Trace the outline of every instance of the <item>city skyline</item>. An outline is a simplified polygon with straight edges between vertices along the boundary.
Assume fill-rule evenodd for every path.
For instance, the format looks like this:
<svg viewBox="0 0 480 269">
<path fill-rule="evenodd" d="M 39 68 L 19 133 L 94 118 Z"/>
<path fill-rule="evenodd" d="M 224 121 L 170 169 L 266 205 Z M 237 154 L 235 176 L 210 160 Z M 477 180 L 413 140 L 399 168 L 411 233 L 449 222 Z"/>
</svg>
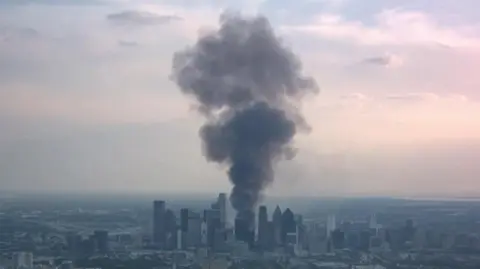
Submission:
<svg viewBox="0 0 480 269">
<path fill-rule="evenodd" d="M 0 199 L 0 267 L 10 269 L 132 268 L 146 269 L 157 268 L 217 268 L 222 269 L 249 268 L 248 264 L 254 264 L 260 268 L 305 268 L 369 268 L 373 269 L 408 268 L 479 268 L 480 236 L 478 224 L 480 206 L 478 202 L 443 201 L 439 202 L 392 199 L 346 199 L 334 201 L 320 200 L 299 206 L 292 201 L 279 205 L 259 205 L 251 219 L 253 223 L 245 222 L 244 215 L 238 214 L 233 222 L 224 220 L 225 194 L 221 193 L 200 203 L 180 198 L 166 202 L 159 196 L 157 200 L 143 201 L 139 204 L 132 200 L 119 202 L 105 196 L 102 200 L 93 200 L 87 196 L 74 201 L 66 197 L 51 197 L 43 200 L 26 195 L 15 199 Z"/>
<path fill-rule="evenodd" d="M 69 0 L 54 4 L 47 0 L 33 1 L 4 1 L 0 5 L 0 112 L 0 183 L 6 191 L 53 192 L 71 191 L 86 192 L 160 192 L 213 193 L 230 190 L 230 185 L 223 169 L 208 163 L 203 159 L 197 130 L 203 120 L 191 110 L 192 102 L 180 95 L 169 77 L 173 53 L 195 42 L 199 30 L 218 26 L 218 17 L 225 8 L 251 13 L 259 12 L 269 18 L 276 31 L 304 62 L 306 71 L 318 80 L 321 93 L 303 104 L 302 109 L 312 131 L 296 137 L 294 143 L 298 151 L 294 160 L 277 164 L 275 184 L 266 192 L 267 196 L 416 196 L 477 196 L 480 152 L 480 129 L 479 78 L 472 72 L 480 67 L 480 37 L 478 3 L 470 0 L 457 3 L 447 0 L 439 0 L 434 6 L 428 1 L 373 0 L 366 3 L 350 0 L 301 1 L 293 7 L 288 1 L 197 1 L 193 6 L 181 1 L 117 0 L 100 0 L 76 2 Z"/>
</svg>

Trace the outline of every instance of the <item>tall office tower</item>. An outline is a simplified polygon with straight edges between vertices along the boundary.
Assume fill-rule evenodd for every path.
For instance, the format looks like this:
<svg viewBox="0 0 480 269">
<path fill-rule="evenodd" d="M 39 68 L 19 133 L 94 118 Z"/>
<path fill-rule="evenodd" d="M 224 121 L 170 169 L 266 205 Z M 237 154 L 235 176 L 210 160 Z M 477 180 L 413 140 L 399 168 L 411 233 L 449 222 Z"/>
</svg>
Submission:
<svg viewBox="0 0 480 269">
<path fill-rule="evenodd" d="M 361 231 L 360 234 L 360 240 L 359 244 L 360 250 L 364 251 L 368 251 L 370 247 L 371 235 L 370 231 L 366 230 L 368 231 Z"/>
<path fill-rule="evenodd" d="M 207 246 L 213 249 L 214 239 L 216 231 L 221 230 L 221 214 L 220 210 L 212 209 L 208 210 L 204 210 L 204 219 L 206 224 L 207 230 Z"/>
<path fill-rule="evenodd" d="M 177 239 L 176 245 L 176 249 L 179 250 L 185 249 L 185 244 L 184 235 L 185 235 L 182 231 L 180 227 L 178 227 L 177 232 L 176 240 Z"/>
<path fill-rule="evenodd" d="M 274 245 L 280 245 L 281 243 L 281 237 L 282 231 L 281 233 L 282 221 L 282 212 L 279 206 L 277 206 L 273 214 L 272 223 L 273 223 L 274 231 Z"/>
<path fill-rule="evenodd" d="M 190 248 L 197 247 L 201 245 L 202 225 L 202 219 L 200 215 L 200 214 L 193 212 L 189 211 L 188 221 L 188 225 L 186 243 L 186 248 Z"/>
<path fill-rule="evenodd" d="M 282 211 L 278 205 L 277 206 L 273 212 L 272 220 L 273 224 L 274 234 L 274 245 L 276 245 L 277 246 L 282 244 Z"/>
<path fill-rule="evenodd" d="M 108 232 L 106 231 L 100 230 L 96 230 L 98 231 L 94 231 L 94 235 L 93 236 L 94 242 L 96 249 L 99 253 L 104 254 L 108 252 L 109 250 L 109 243 Z"/>
<path fill-rule="evenodd" d="M 166 242 L 165 247 L 170 250 L 175 249 L 176 249 L 177 241 L 177 223 L 175 214 L 172 210 L 168 209 L 165 213 L 165 218 L 164 223 L 165 221 Z"/>
<path fill-rule="evenodd" d="M 265 206 L 261 206 L 259 207 L 258 226 L 258 242 L 262 249 L 267 249 L 269 244 L 268 225 L 268 220 L 267 207 Z"/>
<path fill-rule="evenodd" d="M 273 221 L 268 221 L 267 224 L 267 250 L 272 250 L 275 246 L 275 227 Z"/>
<path fill-rule="evenodd" d="M 215 252 L 222 252 L 226 250 L 227 249 L 226 240 L 226 231 L 222 229 L 216 229 L 214 232 L 212 248 Z"/>
<path fill-rule="evenodd" d="M 338 229 L 336 229 L 331 233 L 331 237 L 330 242 L 331 242 L 334 249 L 343 249 L 345 245 L 345 233 Z"/>
<path fill-rule="evenodd" d="M 166 231 L 165 214 L 166 212 L 165 201 L 154 201 L 153 206 L 153 242 L 156 246 L 161 248 L 165 247 L 166 239 Z"/>
<path fill-rule="evenodd" d="M 180 228 L 183 232 L 187 232 L 188 230 L 188 226 L 189 214 L 190 212 L 188 208 L 182 208 L 180 211 Z"/>
<path fill-rule="evenodd" d="M 227 197 L 225 193 L 220 193 L 217 200 L 218 208 L 220 212 L 220 216 L 221 228 L 224 229 L 226 228 L 227 216 Z"/>
<path fill-rule="evenodd" d="M 19 252 L 14 254 L 14 268 L 17 269 L 33 269 L 33 254 L 29 252 Z"/>
<path fill-rule="evenodd" d="M 306 227 L 303 223 L 301 224 L 297 223 L 297 242 L 298 246 L 302 249 L 306 249 L 307 245 L 307 231 Z"/>
<path fill-rule="evenodd" d="M 188 208 L 182 208 L 180 211 L 180 222 L 179 233 L 181 236 L 180 241 L 181 239 L 180 245 L 181 243 L 182 249 L 186 249 L 188 245 L 187 241 L 188 227 L 189 218 L 190 212 Z"/>
<path fill-rule="evenodd" d="M 201 228 L 201 241 L 200 245 L 203 247 L 207 246 L 207 225 L 204 219 L 202 217 Z"/>
<path fill-rule="evenodd" d="M 332 233 L 332 232 L 336 230 L 336 222 L 335 215 L 329 215 L 327 218 L 326 228 L 326 232 L 327 238 L 330 238 Z"/>
<path fill-rule="evenodd" d="M 287 234 L 295 233 L 296 232 L 296 228 L 295 217 L 292 211 L 288 208 L 283 212 L 282 216 L 281 235 L 281 241 L 283 244 L 287 242 L 286 241 Z"/>
<path fill-rule="evenodd" d="M 406 241 L 412 241 L 415 233 L 415 229 L 413 220 L 409 219 L 408 219 L 405 224 L 405 227 L 403 228 L 404 232 L 403 231 L 404 235 Z"/>
<path fill-rule="evenodd" d="M 378 224 L 377 226 L 376 216 L 377 215 L 373 214 L 371 215 L 370 215 L 368 220 L 369 224 L 369 229 L 377 229 Z"/>
</svg>

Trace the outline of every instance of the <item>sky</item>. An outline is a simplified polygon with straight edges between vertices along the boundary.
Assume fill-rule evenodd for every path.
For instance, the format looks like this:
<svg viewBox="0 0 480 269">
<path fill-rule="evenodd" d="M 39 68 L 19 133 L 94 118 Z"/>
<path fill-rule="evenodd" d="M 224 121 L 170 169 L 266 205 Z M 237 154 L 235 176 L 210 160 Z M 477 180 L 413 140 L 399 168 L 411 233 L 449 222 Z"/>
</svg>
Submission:
<svg viewBox="0 0 480 269">
<path fill-rule="evenodd" d="M 154 192 L 209 192 L 228 191 L 230 187 L 224 168 L 206 161 L 202 155 L 198 129 L 204 121 L 193 110 L 193 100 L 183 95 L 169 78 L 173 53 L 194 43 L 198 36 L 218 27 L 218 16 L 225 10 L 239 11 L 247 15 L 262 14 L 268 17 L 285 44 L 299 55 L 306 73 L 316 77 L 321 93 L 308 98 L 300 107 L 311 127 L 310 132 L 301 133 L 294 139 L 298 154 L 293 161 L 281 161 L 276 165 L 277 176 L 275 184 L 268 189 L 267 195 L 303 195 L 320 196 L 343 195 L 454 196 L 478 195 L 480 168 L 477 164 L 480 159 L 480 75 L 480 3 L 475 0 L 296 0 L 82 0 L 0 0 L 0 185 L 2 190 L 46 191 Z"/>
</svg>

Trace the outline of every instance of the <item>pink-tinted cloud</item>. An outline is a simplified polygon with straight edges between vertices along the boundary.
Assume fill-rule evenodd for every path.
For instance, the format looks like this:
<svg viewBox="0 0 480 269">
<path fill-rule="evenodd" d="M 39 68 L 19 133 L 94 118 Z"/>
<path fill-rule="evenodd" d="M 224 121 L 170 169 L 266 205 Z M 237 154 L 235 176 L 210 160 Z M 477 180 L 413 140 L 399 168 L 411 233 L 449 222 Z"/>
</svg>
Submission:
<svg viewBox="0 0 480 269">
<path fill-rule="evenodd" d="M 319 14 L 311 24 L 296 26 L 289 26 L 285 27 L 286 30 L 303 32 L 317 35 L 324 38 L 331 39 L 348 40 L 365 45 L 426 45 L 450 47 L 479 47 L 480 41 L 479 29 L 471 26 L 448 26 L 439 24 L 434 18 L 427 14 L 417 11 L 407 11 L 392 9 L 394 10 L 385 10 L 376 15 L 374 25 L 368 25 L 360 21 L 353 21 L 347 20 L 340 15 L 334 14 Z"/>
</svg>

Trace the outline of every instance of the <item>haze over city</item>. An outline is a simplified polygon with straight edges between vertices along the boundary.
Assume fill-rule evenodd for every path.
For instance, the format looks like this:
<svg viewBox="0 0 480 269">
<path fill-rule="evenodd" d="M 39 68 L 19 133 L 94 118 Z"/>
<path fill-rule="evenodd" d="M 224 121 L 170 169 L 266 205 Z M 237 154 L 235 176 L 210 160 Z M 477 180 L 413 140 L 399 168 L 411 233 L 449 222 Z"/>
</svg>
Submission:
<svg viewBox="0 0 480 269">
<path fill-rule="evenodd" d="M 305 73 L 314 77 L 320 89 L 319 94 L 305 97 L 299 108 L 310 126 L 310 132 L 300 132 L 293 140 L 298 153 L 293 160 L 277 163 L 275 183 L 267 191 L 267 195 L 346 196 L 350 195 L 437 196 L 459 197 L 477 196 L 480 152 L 480 79 L 475 73 L 480 67 L 480 10 L 476 0 L 459 1 L 343 0 L 174 1 L 124 0 L 53 1 L 49 0 L 13 1 L 0 1 L 0 185 L 3 190 L 46 192 L 215 193 L 229 191 L 231 187 L 223 167 L 206 161 L 202 154 L 198 129 L 205 121 L 195 110 L 195 101 L 182 93 L 170 78 L 173 54 L 193 44 L 201 34 L 218 27 L 218 17 L 225 9 L 265 15 L 286 44 L 301 58 Z"/>
</svg>

